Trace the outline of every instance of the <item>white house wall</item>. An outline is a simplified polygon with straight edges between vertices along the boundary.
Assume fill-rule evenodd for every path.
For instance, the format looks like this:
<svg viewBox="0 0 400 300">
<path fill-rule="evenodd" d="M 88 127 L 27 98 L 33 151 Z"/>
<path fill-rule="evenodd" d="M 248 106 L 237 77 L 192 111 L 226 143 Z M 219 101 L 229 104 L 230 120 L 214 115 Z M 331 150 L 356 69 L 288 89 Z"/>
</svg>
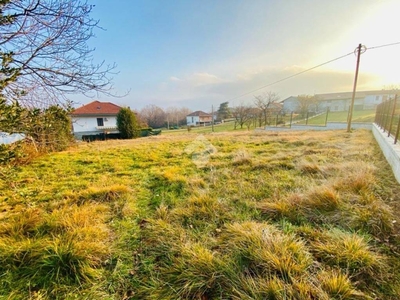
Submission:
<svg viewBox="0 0 400 300">
<path fill-rule="evenodd" d="M 200 121 L 200 120 L 199 116 L 188 116 L 186 117 L 187 119 L 187 125 L 189 126 L 193 126 L 197 125 Z"/>
<path fill-rule="evenodd" d="M 290 97 L 284 101 L 283 104 L 283 110 L 288 113 L 296 111 L 298 109 L 299 105 L 298 101 L 296 97 Z"/>
<path fill-rule="evenodd" d="M 72 119 L 73 129 L 74 133 L 96 132 L 103 132 L 96 127 L 98 127 L 97 122 L 97 118 L 103 118 L 104 126 L 105 128 L 110 127 L 115 127 L 116 125 L 116 116 L 106 116 L 108 117 L 101 116 L 98 116 L 94 117 L 73 117 Z"/>
<path fill-rule="evenodd" d="M 381 95 L 369 95 L 365 97 L 364 104 L 364 109 L 375 109 L 378 104 L 382 103 L 383 99 L 383 96 Z"/>
</svg>

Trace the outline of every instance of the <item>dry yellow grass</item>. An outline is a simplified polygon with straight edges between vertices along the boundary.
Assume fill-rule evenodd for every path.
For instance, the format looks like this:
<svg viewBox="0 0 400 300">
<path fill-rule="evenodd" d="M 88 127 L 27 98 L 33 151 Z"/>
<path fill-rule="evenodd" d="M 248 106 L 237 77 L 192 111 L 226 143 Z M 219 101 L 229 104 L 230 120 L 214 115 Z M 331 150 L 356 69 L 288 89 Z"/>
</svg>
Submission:
<svg viewBox="0 0 400 300">
<path fill-rule="evenodd" d="M 163 135 L 134 140 L 80 143 L 67 151 L 38 158 L 28 165 L 1 173 L 0 196 L 0 270 L 4 276 L 0 278 L 0 297 L 17 298 L 17 291 L 24 297 L 35 295 L 48 299 L 59 297 L 105 299 L 219 299 L 223 298 L 242 299 L 317 299 L 371 297 L 386 299 L 396 299 L 400 284 L 400 266 L 397 255 L 399 246 L 396 209 L 400 202 L 400 191 L 370 132 L 361 129 L 350 133 L 342 131 L 306 132 L 250 132 L 246 131 L 198 135 L 194 132 Z M 59 270 L 66 278 L 61 278 L 52 270 Z M 27 279 L 31 292 L 26 292 Z"/>
</svg>

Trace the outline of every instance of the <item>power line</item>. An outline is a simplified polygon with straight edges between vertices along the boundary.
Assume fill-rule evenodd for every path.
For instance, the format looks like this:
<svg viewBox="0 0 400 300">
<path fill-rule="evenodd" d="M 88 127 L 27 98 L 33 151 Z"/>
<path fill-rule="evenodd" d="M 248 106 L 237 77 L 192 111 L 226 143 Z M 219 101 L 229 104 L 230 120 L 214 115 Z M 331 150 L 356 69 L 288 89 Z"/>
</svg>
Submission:
<svg viewBox="0 0 400 300">
<path fill-rule="evenodd" d="M 400 40 L 399 42 L 391 43 L 392 44 L 387 44 L 371 47 L 367 47 L 367 50 L 375 49 L 385 47 L 391 46 L 398 45 L 400 44 Z"/>
<path fill-rule="evenodd" d="M 240 95 L 230 99 L 228 101 L 236 100 L 237 99 L 247 95 L 265 88 L 276 84 L 289 79 L 297 76 L 317 68 L 330 63 L 348 56 L 354 53 L 355 52 L 351 52 L 349 53 L 341 56 L 331 60 L 325 62 L 310 68 L 297 73 L 268 84 L 253 90 Z M 399 45 L 400 41 L 393 43 L 380 45 L 366 48 L 365 50 L 371 50 L 390 46 Z"/>
<path fill-rule="evenodd" d="M 353 54 L 353 52 L 351 52 L 331 60 L 325 62 L 310 68 L 297 73 L 268 84 L 261 87 L 245 93 L 230 99 L 227 101 L 231 101 L 240 98 L 244 96 L 273 85 L 289 79 L 307 72 L 322 66 L 330 63 L 348 56 Z"/>
</svg>

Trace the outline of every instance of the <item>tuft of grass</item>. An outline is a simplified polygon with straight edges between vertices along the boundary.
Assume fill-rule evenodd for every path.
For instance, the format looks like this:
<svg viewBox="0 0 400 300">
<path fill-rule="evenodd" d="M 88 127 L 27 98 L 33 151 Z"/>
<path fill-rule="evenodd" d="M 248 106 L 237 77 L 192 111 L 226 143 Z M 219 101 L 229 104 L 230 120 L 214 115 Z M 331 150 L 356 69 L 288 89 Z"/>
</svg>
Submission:
<svg viewBox="0 0 400 300">
<path fill-rule="evenodd" d="M 318 278 L 321 283 L 321 288 L 329 295 L 329 299 L 372 299 L 372 298 L 354 288 L 353 284 L 347 275 L 338 270 L 334 270 L 330 271 L 323 271 L 318 274 Z"/>
<path fill-rule="evenodd" d="M 321 168 L 319 164 L 314 162 L 309 162 L 305 161 L 300 163 L 299 163 L 297 167 L 300 171 L 303 174 L 307 175 L 311 175 L 324 174 L 324 172 Z"/>
<path fill-rule="evenodd" d="M 276 227 L 264 223 L 248 222 L 236 223 L 227 225 L 225 230 L 221 233 L 220 244 L 227 249 L 232 249 L 233 254 L 237 256 L 241 262 L 245 262 L 244 267 L 257 274 L 265 276 L 277 276 L 286 282 L 291 283 L 294 277 L 305 274 L 312 263 L 312 257 L 304 243 L 293 235 L 282 234 Z"/>
<path fill-rule="evenodd" d="M 164 221 L 168 221 L 169 219 L 169 212 L 168 208 L 165 204 L 161 204 L 156 210 L 155 213 L 155 217 L 156 219 L 160 219 Z"/>
<path fill-rule="evenodd" d="M 86 201 L 109 202 L 115 201 L 123 195 L 129 193 L 130 191 L 129 187 L 119 184 L 114 184 L 114 185 L 102 187 L 98 187 L 94 186 L 90 187 L 79 194 L 78 195 L 78 199 L 81 204 Z"/>
<path fill-rule="evenodd" d="M 282 300 L 287 299 L 288 294 L 287 287 L 284 281 L 276 277 L 242 276 L 241 275 L 239 283 L 242 289 L 233 289 L 232 294 L 232 299 L 238 300 L 245 299 L 249 300 L 256 299 L 271 299 Z"/>
<path fill-rule="evenodd" d="M 101 257 L 105 258 L 108 253 L 101 245 L 92 244 L 90 245 L 75 241 L 74 239 L 69 238 L 65 239 L 55 239 L 45 248 L 40 259 L 35 266 L 37 273 L 30 278 L 35 279 L 36 275 L 38 279 L 37 284 L 44 287 L 47 285 L 56 284 L 75 284 L 100 278 L 98 267 L 100 267 L 102 261 Z"/>
<path fill-rule="evenodd" d="M 237 151 L 233 154 L 232 160 L 232 164 L 237 166 L 242 165 L 250 165 L 252 164 L 252 160 L 250 155 L 246 150 L 242 149 Z"/>
<path fill-rule="evenodd" d="M 15 211 L 6 218 L 2 220 L 2 223 L 0 223 L 0 236 L 7 236 L 16 238 L 27 237 L 32 237 L 38 234 L 39 228 L 43 225 L 44 221 L 45 213 L 42 209 L 38 208 L 29 208 L 25 210 L 20 211 L 21 208 Z"/>
<path fill-rule="evenodd" d="M 322 186 L 324 187 L 319 187 L 309 190 L 303 201 L 299 205 L 304 208 L 310 210 L 317 210 L 321 212 L 327 212 L 332 211 L 338 209 L 339 205 L 340 205 L 341 201 L 340 195 L 336 191 L 336 190 L 332 188 L 327 186 Z"/>
<path fill-rule="evenodd" d="M 179 255 L 172 258 L 171 264 L 162 267 L 161 271 L 163 275 L 162 283 L 153 293 L 153 297 L 156 296 L 160 299 L 214 299 L 220 297 L 222 292 L 222 279 L 224 270 L 227 264 L 213 252 L 198 243 L 187 243 L 179 246 Z"/>
<path fill-rule="evenodd" d="M 366 237 L 361 236 L 354 233 L 348 233 L 338 229 L 331 229 L 324 234 L 320 239 L 311 242 L 315 256 L 328 265 L 334 267 L 339 267 L 353 275 L 358 274 L 362 276 L 367 276 L 379 273 L 385 264 L 383 257 L 379 253 L 375 252 L 369 244 L 370 240 Z"/>
<path fill-rule="evenodd" d="M 292 222 L 297 223 L 301 220 L 301 216 L 298 211 L 297 207 L 294 207 L 291 202 L 283 198 L 278 200 L 274 202 L 264 201 L 257 205 L 257 207 L 265 217 L 273 220 L 277 220 L 286 219 Z"/>
<path fill-rule="evenodd" d="M 218 227 L 225 222 L 231 218 L 230 208 L 225 204 L 223 200 L 216 197 L 207 193 L 193 194 L 185 203 L 183 203 L 171 211 L 172 215 L 180 221 L 183 225 L 198 228 L 202 228 L 211 226 Z"/>
<path fill-rule="evenodd" d="M 370 190 L 375 186 L 377 182 L 373 172 L 375 171 L 375 167 L 371 166 L 371 164 L 363 162 L 359 162 L 358 164 L 354 163 L 349 163 L 343 166 L 342 172 L 343 172 L 342 178 L 336 182 L 334 186 L 337 190 L 341 191 L 349 191 L 355 193 L 359 193 L 364 192 Z"/>
<path fill-rule="evenodd" d="M 395 218 L 392 209 L 380 199 L 371 193 L 362 193 L 359 198 L 359 203 L 351 203 L 348 207 L 348 211 L 350 211 L 348 222 L 352 228 L 368 233 L 380 238 L 385 238 L 393 233 L 394 227 L 394 222 Z"/>
</svg>

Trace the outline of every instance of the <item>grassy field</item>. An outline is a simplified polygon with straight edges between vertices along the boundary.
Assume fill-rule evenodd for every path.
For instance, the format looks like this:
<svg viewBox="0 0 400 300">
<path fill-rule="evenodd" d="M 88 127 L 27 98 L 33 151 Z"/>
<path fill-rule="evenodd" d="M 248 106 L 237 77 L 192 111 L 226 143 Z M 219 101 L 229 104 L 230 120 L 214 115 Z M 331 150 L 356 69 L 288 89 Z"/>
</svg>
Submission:
<svg viewBox="0 0 400 300">
<path fill-rule="evenodd" d="M 374 121 L 375 115 L 375 110 L 354 110 L 353 113 L 352 122 L 364 122 L 371 123 Z M 347 122 L 348 113 L 349 112 L 346 111 L 342 112 L 329 112 L 327 121 L 330 122 Z M 317 116 L 309 119 L 308 122 L 309 125 L 325 125 L 326 119 L 326 113 Z M 306 122 L 305 120 L 301 120 L 298 124 L 305 124 Z"/>
<path fill-rule="evenodd" d="M 362 122 L 373 123 L 375 116 L 375 110 L 363 110 L 359 111 L 354 111 L 353 114 L 352 122 Z M 242 129 L 238 125 L 236 130 L 234 130 L 234 121 L 230 121 L 220 124 L 214 125 L 214 132 L 241 131 L 248 131 L 245 124 Z M 348 111 L 343 112 L 329 112 L 327 122 L 347 122 Z M 326 113 L 324 113 L 315 117 L 309 118 L 307 125 L 325 125 L 326 119 Z M 207 126 L 203 127 L 201 126 L 199 127 L 193 127 L 190 132 L 200 134 L 212 133 L 212 126 Z M 168 134 L 176 135 L 182 134 L 188 132 L 186 128 L 185 129 L 171 130 L 163 129 L 163 134 Z M 306 125 L 306 119 L 299 119 L 299 117 L 295 117 L 292 121 L 300 125 Z M 291 123 L 290 122 L 290 115 L 286 115 L 283 119 L 287 124 Z M 274 117 L 270 120 L 273 124 L 270 126 L 275 126 L 275 122 L 276 118 Z M 252 124 L 250 129 L 254 129 L 254 124 Z"/>
<path fill-rule="evenodd" d="M 24 166 L 0 169 L 0 299 L 399 299 L 400 292 L 399 227 L 400 190 L 370 131 L 356 130 L 351 133 L 339 131 L 281 133 L 251 132 L 219 133 L 200 135 L 195 132 L 156 136 L 134 140 L 82 143 L 64 152 L 43 156 Z"/>
<path fill-rule="evenodd" d="M 233 131 L 234 129 L 234 123 L 233 121 L 229 121 L 224 123 L 214 125 L 214 132 L 222 132 Z M 195 133 L 199 134 L 210 133 L 212 132 L 212 126 L 199 126 L 197 127 L 193 127 L 190 129 L 190 133 Z M 171 130 L 166 130 L 168 129 L 162 130 L 163 134 L 181 134 L 186 133 L 188 132 L 187 128 L 183 128 L 185 129 Z M 246 126 L 242 126 L 245 128 L 241 129 L 238 125 L 236 131 L 240 131 L 247 130 Z"/>
</svg>

